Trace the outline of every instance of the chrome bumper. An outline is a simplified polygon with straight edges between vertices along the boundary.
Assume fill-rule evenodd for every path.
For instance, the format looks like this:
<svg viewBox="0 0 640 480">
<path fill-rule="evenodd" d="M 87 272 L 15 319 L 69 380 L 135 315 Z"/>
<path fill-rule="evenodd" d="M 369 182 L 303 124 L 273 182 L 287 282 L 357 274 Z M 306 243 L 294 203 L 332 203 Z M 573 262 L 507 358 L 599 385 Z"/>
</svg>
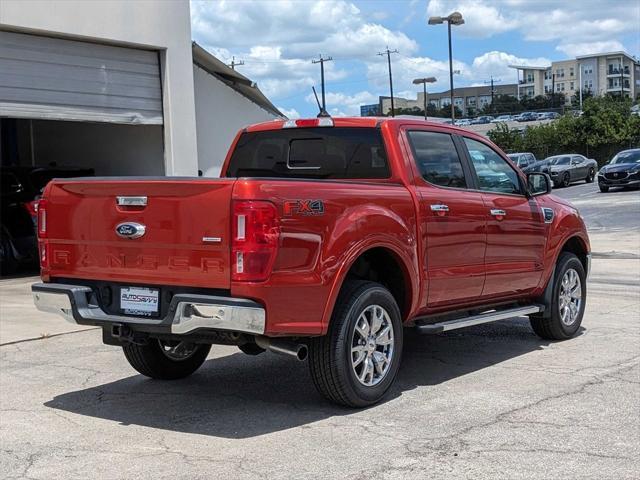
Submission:
<svg viewBox="0 0 640 480">
<path fill-rule="evenodd" d="M 114 324 L 125 325 L 139 331 L 166 333 L 182 335 L 203 329 L 232 331 L 260 335 L 264 334 L 266 318 L 264 307 L 254 301 L 243 299 L 191 294 L 178 294 L 173 297 L 167 314 L 163 319 L 107 314 L 97 305 L 91 303 L 92 291 L 90 287 L 74 285 L 46 283 L 38 283 L 31 286 L 35 306 L 41 311 L 58 314 L 71 323 L 85 325 L 109 326 Z"/>
<path fill-rule="evenodd" d="M 591 271 L 592 254 L 590 253 L 586 255 L 587 263 L 586 273 L 586 277 L 589 278 Z"/>
</svg>

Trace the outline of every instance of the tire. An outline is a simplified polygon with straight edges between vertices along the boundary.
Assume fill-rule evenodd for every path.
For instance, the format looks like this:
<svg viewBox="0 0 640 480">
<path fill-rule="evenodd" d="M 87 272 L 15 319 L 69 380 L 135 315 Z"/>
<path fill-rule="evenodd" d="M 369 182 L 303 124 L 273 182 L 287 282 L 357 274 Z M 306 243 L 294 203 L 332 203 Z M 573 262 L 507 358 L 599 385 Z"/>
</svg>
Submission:
<svg viewBox="0 0 640 480">
<path fill-rule="evenodd" d="M 530 315 L 530 321 L 532 328 L 537 335 L 547 340 L 565 340 L 572 337 L 578 332 L 583 318 L 586 301 L 586 277 L 583 265 L 574 253 L 562 252 L 558 260 L 555 271 L 551 305 L 546 306 L 551 309 L 551 313 L 547 318 L 542 314 Z M 564 310 L 562 306 L 563 282 L 572 277 L 572 270 L 579 280 L 579 303 L 576 307 L 572 296 L 570 302 L 574 307 L 567 306 Z M 571 312 L 575 310 L 575 317 L 565 316 L 567 309 Z M 571 286 L 571 281 L 564 284 Z"/>
<path fill-rule="evenodd" d="M 124 355 L 132 367 L 143 375 L 154 379 L 163 380 L 172 380 L 184 378 L 192 374 L 203 364 L 206 359 L 211 347 L 210 345 L 200 345 L 188 344 L 192 349 L 188 355 L 183 355 L 182 359 L 177 355 L 171 356 L 165 352 L 164 344 L 171 343 L 179 344 L 184 342 L 177 341 L 175 342 L 162 342 L 156 339 L 150 339 L 146 345 L 139 345 L 130 343 L 123 346 Z"/>
<path fill-rule="evenodd" d="M 309 343 L 309 362 L 312 379 L 319 393 L 332 402 L 349 407 L 364 407 L 379 402 L 393 384 L 399 368 L 403 345 L 403 329 L 400 311 L 396 302 L 390 292 L 383 286 L 375 282 L 363 281 L 347 281 L 343 287 L 335 306 L 328 332 L 325 336 L 312 338 Z M 368 343 L 360 332 L 371 332 L 366 328 L 356 328 L 365 325 L 373 325 L 381 321 L 372 338 L 367 335 Z M 387 328 L 389 333 L 384 333 Z"/>
<path fill-rule="evenodd" d="M 608 186 L 600 185 L 599 184 L 599 188 L 600 192 L 605 193 L 607 193 L 609 191 L 609 187 Z"/>
<path fill-rule="evenodd" d="M 10 241 L 7 235 L 3 230 L 0 234 L 0 275 L 10 275 L 16 272 L 18 268 L 18 262 L 13 253 L 13 249 Z"/>
<path fill-rule="evenodd" d="M 570 176 L 571 175 L 567 172 L 563 175 L 562 182 L 562 187 L 569 187 L 571 183 Z"/>
<path fill-rule="evenodd" d="M 592 168 L 590 168 L 589 172 L 585 180 L 587 184 L 588 183 L 593 183 L 595 178 L 595 170 Z"/>
</svg>

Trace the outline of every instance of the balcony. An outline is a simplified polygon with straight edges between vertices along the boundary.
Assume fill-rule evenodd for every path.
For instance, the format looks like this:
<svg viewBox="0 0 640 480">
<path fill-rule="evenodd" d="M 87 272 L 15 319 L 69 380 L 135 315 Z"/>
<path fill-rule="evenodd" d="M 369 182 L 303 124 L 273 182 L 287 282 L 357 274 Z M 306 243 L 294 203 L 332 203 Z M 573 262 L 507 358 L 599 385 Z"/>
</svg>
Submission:
<svg viewBox="0 0 640 480">
<path fill-rule="evenodd" d="M 610 65 L 607 72 L 607 76 L 629 76 L 630 74 L 630 70 L 628 66 L 625 66 L 625 67 L 621 69 L 618 67 L 613 67 Z"/>
<path fill-rule="evenodd" d="M 519 80 L 518 83 L 520 85 L 532 85 L 534 82 L 534 80 L 532 79 L 523 80 L 525 79 L 521 80 Z"/>
</svg>

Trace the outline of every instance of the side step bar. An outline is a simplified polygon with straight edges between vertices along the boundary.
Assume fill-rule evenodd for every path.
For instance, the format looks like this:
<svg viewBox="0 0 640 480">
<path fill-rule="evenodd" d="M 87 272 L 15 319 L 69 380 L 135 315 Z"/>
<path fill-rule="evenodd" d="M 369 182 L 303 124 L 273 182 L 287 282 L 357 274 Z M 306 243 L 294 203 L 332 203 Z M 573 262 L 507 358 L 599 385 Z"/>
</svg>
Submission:
<svg viewBox="0 0 640 480">
<path fill-rule="evenodd" d="M 528 305 L 530 306 L 519 307 L 502 310 L 493 310 L 475 315 L 452 320 L 443 321 L 438 323 L 424 324 L 417 324 L 415 327 L 419 334 L 434 334 L 475 325 L 486 323 L 527 315 L 544 311 L 544 305 Z"/>
</svg>

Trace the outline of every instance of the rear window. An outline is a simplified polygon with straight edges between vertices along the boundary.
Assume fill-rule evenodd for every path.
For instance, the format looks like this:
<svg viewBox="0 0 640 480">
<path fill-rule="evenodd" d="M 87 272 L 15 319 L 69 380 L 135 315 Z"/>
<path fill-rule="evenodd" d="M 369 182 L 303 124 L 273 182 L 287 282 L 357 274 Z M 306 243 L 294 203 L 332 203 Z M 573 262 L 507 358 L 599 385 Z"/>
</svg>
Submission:
<svg viewBox="0 0 640 480">
<path fill-rule="evenodd" d="M 364 179 L 387 178 L 391 176 L 380 130 L 372 128 L 349 128 L 321 127 L 319 128 L 303 128 L 243 133 L 240 138 L 233 153 L 226 173 L 226 177 L 265 177 L 288 178 L 350 179 Z"/>
</svg>

